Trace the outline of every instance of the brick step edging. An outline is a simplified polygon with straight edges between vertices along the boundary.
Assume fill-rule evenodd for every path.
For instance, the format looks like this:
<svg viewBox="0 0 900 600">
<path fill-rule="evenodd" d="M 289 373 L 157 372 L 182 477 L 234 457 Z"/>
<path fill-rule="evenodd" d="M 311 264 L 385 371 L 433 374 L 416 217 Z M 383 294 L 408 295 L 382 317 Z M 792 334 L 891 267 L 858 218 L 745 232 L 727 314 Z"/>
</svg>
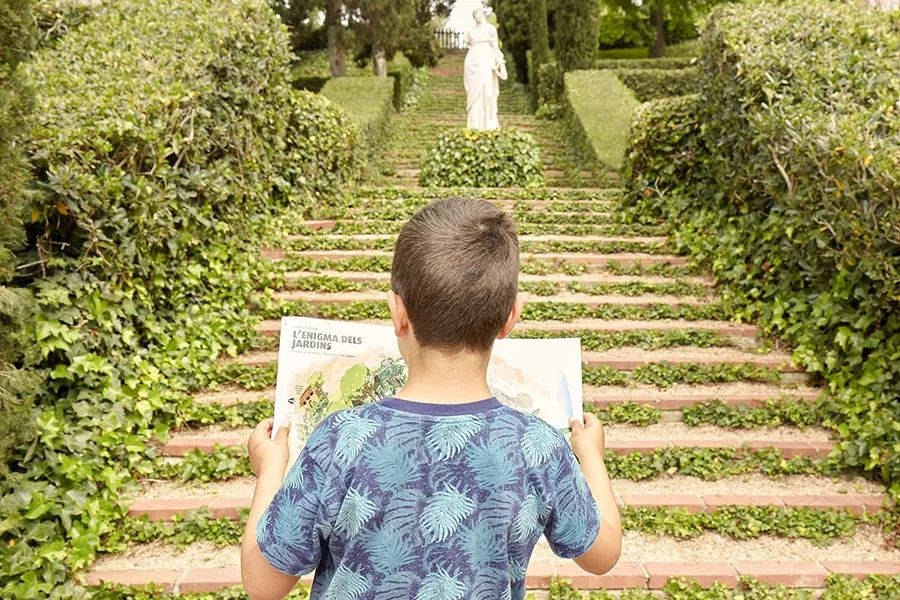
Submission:
<svg viewBox="0 0 900 600">
<path fill-rule="evenodd" d="M 633 588 L 646 589 L 660 589 L 673 577 L 692 577 L 702 586 L 707 587 L 718 581 L 730 588 L 735 588 L 741 576 L 750 576 L 768 584 L 799 588 L 824 588 L 828 575 L 835 573 L 863 579 L 869 574 L 900 575 L 900 563 L 884 561 L 744 561 L 722 562 L 620 562 L 606 575 L 595 575 L 585 572 L 572 561 L 557 565 L 544 561 L 533 561 L 529 564 L 526 576 L 526 588 L 531 589 L 546 589 L 551 578 L 556 576 L 571 581 L 576 588 L 584 591 L 605 589 L 616 590 Z M 241 584 L 240 567 L 216 567 L 182 571 L 168 570 L 148 570 L 96 571 L 87 573 L 87 583 L 94 586 L 102 582 L 126 585 L 144 585 L 152 583 L 162 586 L 166 593 L 171 593 L 177 583 L 180 593 L 209 593 Z M 307 585 L 312 584 L 312 575 L 301 578 L 300 583 Z"/>
<path fill-rule="evenodd" d="M 619 505 L 635 508 L 674 508 L 685 509 L 692 513 L 711 512 L 726 506 L 767 506 L 800 508 L 804 507 L 816 510 L 847 510 L 857 516 L 880 511 L 887 497 L 883 495 L 839 494 L 817 495 L 730 495 L 662 494 L 622 494 Z M 166 521 L 177 515 L 184 516 L 188 511 L 207 507 L 214 518 L 238 519 L 240 508 L 250 508 L 251 497 L 207 497 L 195 498 L 138 499 L 129 506 L 128 516 L 133 517 L 147 516 L 150 521 Z"/>
<path fill-rule="evenodd" d="M 659 449 L 676 448 L 735 449 L 740 455 L 743 451 L 743 445 L 729 440 L 704 439 L 700 440 L 683 439 L 681 440 L 615 440 L 606 442 L 606 448 L 620 453 L 651 453 Z M 185 436 L 173 438 L 158 448 L 161 456 L 182 456 L 187 452 L 195 449 L 205 452 L 212 452 L 216 445 L 227 447 L 245 445 L 248 439 L 242 436 L 196 437 Z M 748 451 L 753 452 L 769 448 L 780 450 L 786 458 L 805 456 L 814 458 L 827 456 L 833 449 L 835 443 L 828 441 L 813 442 L 793 441 L 760 440 L 748 443 Z"/>
</svg>

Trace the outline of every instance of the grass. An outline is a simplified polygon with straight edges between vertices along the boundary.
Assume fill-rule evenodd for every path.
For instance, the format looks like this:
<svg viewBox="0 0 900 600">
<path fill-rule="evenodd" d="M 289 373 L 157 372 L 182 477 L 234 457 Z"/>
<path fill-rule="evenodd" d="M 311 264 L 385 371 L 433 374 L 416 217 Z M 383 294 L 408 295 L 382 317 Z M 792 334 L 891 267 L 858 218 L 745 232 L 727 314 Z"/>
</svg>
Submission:
<svg viewBox="0 0 900 600">
<path fill-rule="evenodd" d="M 330 79 L 321 90 L 321 94 L 346 110 L 352 120 L 362 129 L 368 125 L 382 118 L 386 111 L 385 104 L 393 103 L 394 89 L 394 78 L 368 76 L 366 77 L 347 77 Z"/>
<path fill-rule="evenodd" d="M 643 47 L 641 48 L 627 48 L 600 50 L 598 53 L 598 58 L 603 59 L 644 59 L 649 58 L 649 47 Z M 699 42 L 696 40 L 691 40 L 686 42 L 666 47 L 666 57 L 679 57 L 690 58 L 696 56 L 699 50 Z"/>
<path fill-rule="evenodd" d="M 567 99 L 575 118 L 579 123 L 598 160 L 612 168 L 619 168 L 623 162 L 632 115 L 639 104 L 632 93 L 612 72 L 600 70 L 593 71 L 577 71 L 565 74 L 565 86 Z"/>
</svg>

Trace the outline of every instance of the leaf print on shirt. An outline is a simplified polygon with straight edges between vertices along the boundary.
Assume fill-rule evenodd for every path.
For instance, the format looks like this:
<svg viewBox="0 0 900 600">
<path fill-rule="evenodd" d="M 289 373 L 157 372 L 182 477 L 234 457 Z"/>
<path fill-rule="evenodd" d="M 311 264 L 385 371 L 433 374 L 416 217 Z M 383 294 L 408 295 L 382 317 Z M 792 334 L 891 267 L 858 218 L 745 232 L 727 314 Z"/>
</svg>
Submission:
<svg viewBox="0 0 900 600">
<path fill-rule="evenodd" d="M 346 539 L 356 536 L 363 528 L 366 522 L 376 514 L 376 505 L 366 496 L 351 487 L 345 497 L 337 517 L 334 528 L 335 533 Z"/>
<path fill-rule="evenodd" d="M 410 544 L 403 538 L 403 534 L 397 529 L 389 524 L 362 534 L 362 546 L 376 570 L 381 573 L 390 573 L 404 568 L 417 560 L 416 554 Z"/>
<path fill-rule="evenodd" d="M 524 580 L 526 577 L 527 571 L 527 567 L 519 564 L 511 560 L 508 567 L 509 577 L 512 582 L 516 582 Z"/>
<path fill-rule="evenodd" d="M 352 410 L 336 413 L 335 422 L 338 434 L 334 452 L 335 460 L 347 467 L 357 456 L 369 438 L 379 427 L 378 423 L 369 419 L 359 416 L 358 411 Z"/>
<path fill-rule="evenodd" d="M 356 572 L 348 568 L 346 565 L 342 564 L 335 573 L 327 589 L 324 600 L 356 600 L 366 592 L 369 586 L 367 578 Z"/>
<path fill-rule="evenodd" d="M 512 539 L 516 542 L 522 542 L 526 540 L 533 534 L 541 529 L 541 523 L 545 521 L 549 516 L 550 510 L 543 500 L 533 493 L 530 493 L 524 500 L 516 516 L 513 524 Z"/>
<path fill-rule="evenodd" d="M 409 600 L 415 590 L 419 589 L 419 577 L 414 571 L 400 571 L 402 572 L 393 573 L 384 578 L 375 591 L 375 597 L 379 600 Z"/>
<path fill-rule="evenodd" d="M 527 425 L 522 442 L 522 447 L 528 467 L 534 467 L 542 464 L 551 458 L 556 448 L 560 445 L 561 441 L 560 435 L 557 432 L 544 422 L 535 420 Z"/>
<path fill-rule="evenodd" d="M 515 464 L 505 449 L 497 446 L 486 440 L 483 444 L 479 443 L 472 444 L 466 451 L 466 457 L 469 467 L 474 471 L 475 481 L 480 488 L 488 490 L 499 489 L 512 484 L 519 480 L 519 475 Z"/>
<path fill-rule="evenodd" d="M 453 535 L 465 518 L 472 514 L 475 508 L 475 502 L 451 486 L 447 487 L 429 498 L 422 513 L 420 523 L 423 534 L 427 543 L 440 543 L 445 541 Z"/>
<path fill-rule="evenodd" d="M 415 600 L 459 600 L 464 597 L 466 590 L 466 585 L 443 570 L 438 570 L 427 575 L 423 581 L 421 587 L 415 597 Z"/>
<path fill-rule="evenodd" d="M 488 568 L 483 569 L 476 573 L 475 580 L 470 597 L 473 600 L 501 600 L 510 598 L 510 587 L 506 580 L 507 573 L 504 569 Z"/>
<path fill-rule="evenodd" d="M 396 447 L 390 442 L 381 443 L 377 442 L 363 450 L 366 463 L 374 473 L 379 487 L 384 491 L 393 492 L 406 487 L 419 477 L 418 471 L 419 465 L 403 450 Z"/>
<path fill-rule="evenodd" d="M 503 562 L 506 555 L 506 545 L 499 539 L 507 530 L 502 527 L 492 527 L 486 519 L 479 517 L 474 527 L 461 526 L 457 534 L 460 550 L 465 556 L 470 564 L 478 567 L 483 568 L 494 562 Z"/>
<path fill-rule="evenodd" d="M 384 524 L 389 525 L 404 533 L 411 533 L 418 529 L 419 517 L 425 507 L 425 498 L 423 493 L 416 489 L 402 489 L 392 496 L 385 509 Z"/>
<path fill-rule="evenodd" d="M 451 459 L 462 450 L 470 439 L 483 428 L 484 423 L 474 420 L 462 420 L 454 419 L 436 422 L 431 428 L 427 436 L 428 447 L 432 459 L 442 461 Z"/>
</svg>

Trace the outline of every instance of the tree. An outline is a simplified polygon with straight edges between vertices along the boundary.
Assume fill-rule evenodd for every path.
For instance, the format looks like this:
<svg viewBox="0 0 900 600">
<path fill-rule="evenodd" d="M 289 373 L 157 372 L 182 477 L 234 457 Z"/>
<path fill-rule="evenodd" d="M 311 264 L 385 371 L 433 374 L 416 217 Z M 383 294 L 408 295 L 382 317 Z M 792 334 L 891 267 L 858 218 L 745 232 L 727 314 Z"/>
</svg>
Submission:
<svg viewBox="0 0 900 600">
<path fill-rule="evenodd" d="M 326 4 L 324 27 L 326 31 L 330 71 L 332 77 L 341 77 L 346 76 L 346 50 L 344 28 L 342 21 L 343 11 L 343 0 L 325 0 Z"/>
<path fill-rule="evenodd" d="M 531 34 L 529 21 L 531 12 L 530 0 L 495 0 L 495 10 L 498 26 L 498 33 L 504 51 L 513 59 L 517 80 L 521 82 L 528 82 L 527 52 L 529 47 Z"/>
<path fill-rule="evenodd" d="M 531 73 L 530 81 L 536 84 L 536 77 L 540 69 L 540 66 L 550 61 L 550 54 L 547 4 L 546 0 L 530 0 L 530 6 L 531 10 L 530 23 L 531 65 Z"/>
<path fill-rule="evenodd" d="M 346 42 L 343 4 L 343 0 L 272 0 L 272 7 L 290 29 L 293 50 L 299 50 L 311 42 L 316 42 L 315 38 L 324 32 L 328 50 L 330 71 L 332 77 L 346 76 Z M 324 11 L 324 21 L 320 23 Z"/>
<path fill-rule="evenodd" d="M 675 43 L 696 37 L 697 33 L 696 24 L 699 18 L 706 14 L 715 6 L 730 0 L 648 0 L 638 5 L 631 0 L 602 0 L 609 11 L 617 11 L 621 26 L 632 28 L 629 32 L 622 31 L 620 37 L 621 41 L 642 44 L 650 41 L 649 58 L 665 57 L 667 43 Z M 645 26 L 649 21 L 649 31 Z"/>
<path fill-rule="evenodd" d="M 653 0 L 650 7 L 650 24 L 655 34 L 655 38 L 649 52 L 649 58 L 660 58 L 665 56 L 665 34 L 663 8 L 663 0 Z"/>
<path fill-rule="evenodd" d="M 387 62 L 415 36 L 416 30 L 422 27 L 416 20 L 415 0 L 347 0 L 346 5 L 349 11 L 351 28 L 355 33 L 356 42 L 363 48 L 370 49 L 375 76 L 387 77 Z"/>
<path fill-rule="evenodd" d="M 557 61 L 565 71 L 584 69 L 593 69 L 596 63 L 598 47 L 598 39 L 600 4 L 600 0 L 558 0 L 555 16 L 555 44 Z"/>
</svg>

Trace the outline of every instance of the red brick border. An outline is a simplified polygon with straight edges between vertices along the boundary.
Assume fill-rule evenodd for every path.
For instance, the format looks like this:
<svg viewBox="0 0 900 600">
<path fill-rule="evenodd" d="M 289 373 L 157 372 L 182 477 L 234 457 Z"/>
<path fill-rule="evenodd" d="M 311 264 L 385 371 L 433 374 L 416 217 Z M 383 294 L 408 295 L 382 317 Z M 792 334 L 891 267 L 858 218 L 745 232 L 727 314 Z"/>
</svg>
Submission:
<svg viewBox="0 0 900 600">
<path fill-rule="evenodd" d="M 825 586 L 825 581 L 829 572 L 817 562 L 811 561 L 780 562 L 774 561 L 733 561 L 732 566 L 741 576 L 752 576 L 764 583 L 775 585 L 783 585 L 790 587 L 821 588 Z"/>
<path fill-rule="evenodd" d="M 643 564 L 649 575 L 649 588 L 654 589 L 661 589 L 671 578 L 688 577 L 693 578 L 700 585 L 704 587 L 710 587 L 716 583 L 723 583 L 730 589 L 736 587 L 738 578 L 734 570 L 728 563 L 722 562 L 647 562 Z"/>
<path fill-rule="evenodd" d="M 236 446 L 246 444 L 248 438 L 231 436 L 224 436 L 222 437 L 179 437 L 173 438 L 168 442 L 159 448 L 159 453 L 164 456 L 183 456 L 189 451 L 197 449 L 203 452 L 212 453 L 216 444 L 227 447 Z"/>
</svg>

